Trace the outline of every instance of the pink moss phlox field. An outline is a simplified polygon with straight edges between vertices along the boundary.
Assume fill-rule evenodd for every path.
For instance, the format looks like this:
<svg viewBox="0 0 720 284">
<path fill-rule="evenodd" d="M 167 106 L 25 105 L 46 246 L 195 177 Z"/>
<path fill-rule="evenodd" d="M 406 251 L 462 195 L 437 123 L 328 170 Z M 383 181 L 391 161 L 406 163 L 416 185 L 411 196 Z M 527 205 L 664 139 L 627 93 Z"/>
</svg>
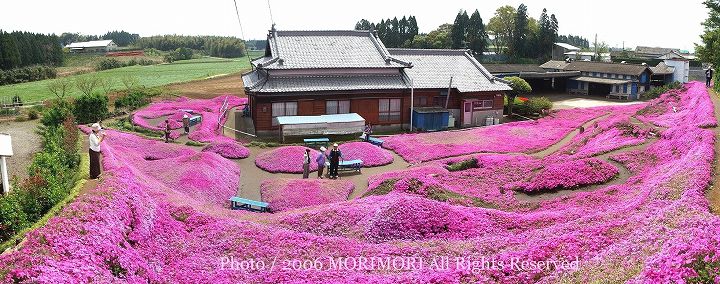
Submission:
<svg viewBox="0 0 720 284">
<path fill-rule="evenodd" d="M 165 128 L 165 122 L 161 121 L 157 126 L 151 125 L 148 119 L 155 119 L 163 117 L 170 120 L 171 129 L 177 129 L 182 127 L 182 120 L 184 115 L 194 116 L 192 115 L 202 115 L 202 122 L 190 133 L 189 139 L 200 142 L 211 142 L 219 138 L 223 137 L 221 131 L 219 131 L 218 119 L 222 105 L 227 101 L 228 107 L 233 108 L 247 104 L 247 99 L 229 95 L 224 95 L 211 99 L 190 99 L 183 97 L 174 100 L 170 100 L 152 103 L 151 105 L 138 111 L 133 114 L 133 123 L 141 127 L 162 132 Z M 221 126 L 227 119 L 226 115 L 221 122 Z"/>
<path fill-rule="evenodd" d="M 428 161 L 447 157 L 484 152 L 531 152 L 544 149 L 557 142 L 569 133 L 588 121 L 607 114 L 615 108 L 609 107 L 599 107 L 580 110 L 563 110 L 555 112 L 550 116 L 534 121 L 508 123 L 496 126 L 449 132 L 440 132 L 396 135 L 384 138 L 383 147 L 393 150 L 407 161 L 412 163 Z"/>
<path fill-rule="evenodd" d="M 556 163 L 552 163 L 544 166 L 538 170 L 526 181 L 515 183 L 510 186 L 519 190 L 527 192 L 533 192 L 562 189 L 569 189 L 581 186 L 590 185 L 605 182 L 619 174 L 618 168 L 604 161 L 593 158 L 586 159 Z"/>
<path fill-rule="evenodd" d="M 714 118 L 714 107 L 707 89 L 703 83 L 699 82 L 691 82 L 684 85 L 685 91 L 672 90 L 667 93 L 662 94 L 660 98 L 649 103 L 646 108 L 639 110 L 639 119 L 650 122 L 663 127 L 671 127 L 686 124 L 690 121 L 693 126 L 702 127 L 713 127 L 717 126 L 717 122 Z"/>
<path fill-rule="evenodd" d="M 233 159 L 243 159 L 249 157 L 250 153 L 248 148 L 234 141 L 229 141 L 225 141 L 213 142 L 208 145 L 201 150 L 204 152 L 211 152 L 216 153 L 226 158 Z"/>
<path fill-rule="evenodd" d="M 606 154 L 631 170 L 629 179 L 584 191 L 565 191 L 563 195 L 527 201 L 525 193 L 503 190 L 503 185 L 526 180 L 547 166 L 591 159 L 605 160 L 600 141 L 624 141 L 633 139 L 618 132 L 605 136 L 613 127 L 587 134 L 570 144 L 598 149 L 578 152 L 594 156 L 582 157 L 565 153 L 547 156 L 519 155 L 527 149 L 526 145 L 509 151 L 514 154 L 477 154 L 451 158 L 373 176 L 368 181 L 376 189 L 388 178 L 397 182 L 389 193 L 268 214 L 227 210 L 227 197 L 235 195 L 239 180 L 236 164 L 210 152 L 199 153 L 191 148 L 109 131 L 109 140 L 103 146 L 105 172 L 97 187 L 86 191 L 43 226 L 30 232 L 17 249 L 1 255 L 0 283 L 17 283 L 404 283 L 689 283 L 707 268 L 707 283 L 717 282 L 720 259 L 720 217 L 711 213 L 705 195 L 713 176 L 715 131 L 703 128 L 713 119 L 712 112 L 678 113 L 700 108 L 710 100 L 692 83 L 673 100 L 679 105 L 677 114 L 657 100 L 642 105 L 662 106 L 640 120 L 655 124 L 666 123 L 658 137 L 646 137 L 640 148 L 612 150 Z M 413 258 L 423 262 L 422 267 L 400 270 L 354 267 L 344 269 L 278 269 L 236 270 L 222 265 L 231 255 L 238 261 L 251 260 L 283 265 L 283 260 L 316 260 L 326 268 L 340 257 Z M 417 179 L 455 193 L 493 202 L 455 205 L 441 197 L 407 192 L 401 180 L 415 175 Z M 520 261 L 575 262 L 567 267 L 515 269 L 508 263 Z M 472 158 L 478 158 L 477 167 L 448 172 L 448 164 Z M 483 259 L 509 265 L 503 268 L 493 267 L 474 269 L 471 263 Z M 165 175 L 171 171 L 200 173 L 187 180 Z M 447 270 L 431 266 L 432 261 L 446 258 L 453 260 Z M 629 106 L 618 106 L 616 110 L 631 113 Z M 521 134 L 529 130 L 518 126 L 514 131 Z M 456 266 L 455 259 L 470 261 Z M 186 183 L 195 183 L 197 188 L 186 188 Z"/>
<path fill-rule="evenodd" d="M 338 202 L 347 200 L 355 187 L 351 181 L 347 180 L 313 179 L 273 179 L 263 181 L 260 187 L 262 199 L 262 201 L 269 203 L 269 207 L 273 212 L 277 212 L 300 208 Z"/>
<path fill-rule="evenodd" d="M 303 159 L 305 150 L 310 148 L 301 146 L 284 146 L 258 154 L 255 161 L 256 166 L 266 171 L 273 173 L 303 173 Z M 318 168 L 317 164 L 315 161 L 320 152 L 314 149 L 310 149 L 311 157 L 310 170 L 315 172 Z"/>
<path fill-rule="evenodd" d="M 381 148 L 370 143 L 364 142 L 350 142 L 339 145 L 341 151 L 345 160 L 353 160 L 358 159 L 363 161 L 363 167 L 371 167 L 387 165 L 393 162 L 393 155 L 387 150 Z"/>
</svg>

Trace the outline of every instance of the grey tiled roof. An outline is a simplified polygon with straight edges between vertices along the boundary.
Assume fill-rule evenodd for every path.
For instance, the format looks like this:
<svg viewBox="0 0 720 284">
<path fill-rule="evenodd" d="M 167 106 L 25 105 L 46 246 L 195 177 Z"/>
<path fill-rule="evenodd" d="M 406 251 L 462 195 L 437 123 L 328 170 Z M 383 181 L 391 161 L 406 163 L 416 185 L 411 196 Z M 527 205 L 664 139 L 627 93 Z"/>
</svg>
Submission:
<svg viewBox="0 0 720 284">
<path fill-rule="evenodd" d="M 268 79 L 261 71 L 257 70 L 243 75 L 243 81 L 247 89 L 253 92 L 264 93 L 312 92 L 313 91 L 333 91 L 356 90 L 404 90 L 410 88 L 400 75 L 364 75 L 342 76 L 312 76 L 290 77 L 279 77 L 273 76 Z"/>
<path fill-rule="evenodd" d="M 413 81 L 415 88 L 448 88 L 450 82 L 450 78 L 453 77 L 452 86 L 462 92 L 497 91 L 505 91 L 510 90 L 510 87 L 498 80 L 488 72 L 485 68 L 464 50 L 415 49 L 388 49 L 390 54 L 404 61 L 412 63 L 414 67 L 403 70 Z"/>
<path fill-rule="evenodd" d="M 667 65 L 663 62 L 659 62 L 657 66 L 653 67 L 650 67 L 650 68 L 653 73 L 653 74 L 662 75 L 673 74 L 675 69 L 672 67 Z"/>
<path fill-rule="evenodd" d="M 551 69 L 557 69 L 567 71 L 597 72 L 600 73 L 617 74 L 638 76 L 648 69 L 647 66 L 635 64 L 612 63 L 588 61 L 573 61 L 569 63 L 562 61 L 549 61 L 541 65 L 542 68 Z"/>
<path fill-rule="evenodd" d="M 265 57 L 255 60 L 253 63 L 260 68 L 269 69 L 345 68 L 397 68 L 410 67 L 407 63 L 392 58 L 381 41 L 368 31 L 277 31 L 271 30 L 268 36 L 268 42 L 272 57 Z"/>
</svg>

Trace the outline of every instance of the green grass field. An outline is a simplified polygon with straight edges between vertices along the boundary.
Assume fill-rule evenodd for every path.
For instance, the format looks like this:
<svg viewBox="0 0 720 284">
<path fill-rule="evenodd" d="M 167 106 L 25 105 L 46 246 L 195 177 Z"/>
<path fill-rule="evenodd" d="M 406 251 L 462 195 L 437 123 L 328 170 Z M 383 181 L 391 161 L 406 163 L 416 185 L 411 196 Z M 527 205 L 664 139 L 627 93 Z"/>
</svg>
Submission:
<svg viewBox="0 0 720 284">
<path fill-rule="evenodd" d="M 237 73 L 249 69 L 250 65 L 246 57 L 233 59 L 213 58 L 206 58 L 178 61 L 174 63 L 148 66 L 132 66 L 65 77 L 70 80 L 82 76 L 96 76 L 102 79 L 110 78 L 114 90 L 123 89 L 122 77 L 131 76 L 137 78 L 140 85 L 147 87 L 153 87 L 182 82 L 205 79 L 209 77 L 225 74 Z M 57 79 L 46 80 L 10 85 L 0 86 L 0 99 L 8 99 L 16 95 L 20 96 L 23 101 L 28 102 L 51 99 L 56 97 L 47 89 L 47 84 Z M 80 92 L 74 86 L 67 96 L 80 96 Z M 251 52 L 251 57 L 259 56 L 259 52 Z M 101 92 L 101 88 L 95 91 Z"/>
</svg>

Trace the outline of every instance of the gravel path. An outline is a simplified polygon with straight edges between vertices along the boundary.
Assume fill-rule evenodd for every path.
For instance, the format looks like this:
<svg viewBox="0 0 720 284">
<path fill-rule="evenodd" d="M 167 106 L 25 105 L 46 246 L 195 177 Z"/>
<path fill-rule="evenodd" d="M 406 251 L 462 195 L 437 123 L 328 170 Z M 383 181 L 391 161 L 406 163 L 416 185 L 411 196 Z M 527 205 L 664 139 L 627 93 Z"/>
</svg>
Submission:
<svg viewBox="0 0 720 284">
<path fill-rule="evenodd" d="M 31 162 L 33 155 L 41 149 L 41 136 L 36 133 L 39 120 L 32 120 L 34 121 L 18 122 L 11 121 L 7 122 L 0 122 L 0 133 L 6 133 L 11 135 L 14 156 L 8 158 L 9 176 L 11 177 L 16 176 L 20 179 L 27 177 L 27 168 Z"/>
</svg>

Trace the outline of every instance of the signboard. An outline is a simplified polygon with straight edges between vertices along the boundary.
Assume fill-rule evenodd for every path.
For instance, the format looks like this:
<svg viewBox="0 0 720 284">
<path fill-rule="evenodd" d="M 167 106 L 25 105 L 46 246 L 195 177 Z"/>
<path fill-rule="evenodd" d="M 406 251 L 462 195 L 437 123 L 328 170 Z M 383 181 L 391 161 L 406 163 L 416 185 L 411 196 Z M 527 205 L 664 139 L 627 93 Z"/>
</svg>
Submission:
<svg viewBox="0 0 720 284">
<path fill-rule="evenodd" d="M 10 135 L 2 133 L 0 133 L 0 156 L 3 156 L 8 157 L 13 156 L 12 144 Z"/>
</svg>

